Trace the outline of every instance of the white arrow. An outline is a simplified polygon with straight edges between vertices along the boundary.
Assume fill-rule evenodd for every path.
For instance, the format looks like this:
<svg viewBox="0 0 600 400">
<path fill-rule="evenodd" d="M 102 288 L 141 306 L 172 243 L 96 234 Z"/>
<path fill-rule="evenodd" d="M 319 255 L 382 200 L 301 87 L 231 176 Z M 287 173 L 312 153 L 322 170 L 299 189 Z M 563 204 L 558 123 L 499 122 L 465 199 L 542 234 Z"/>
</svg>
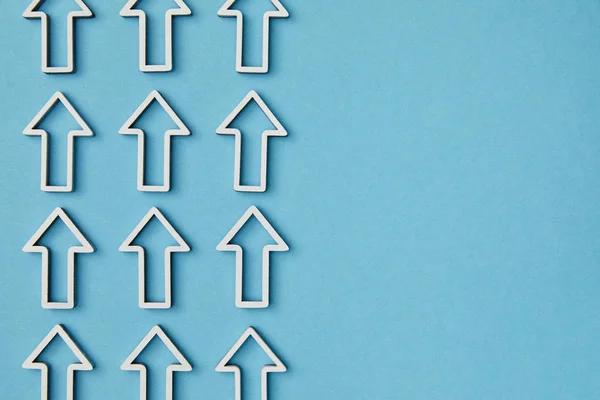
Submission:
<svg viewBox="0 0 600 400">
<path fill-rule="evenodd" d="M 135 362 L 136 359 L 142 352 L 154 337 L 158 336 L 163 343 L 177 360 L 179 364 L 172 364 L 167 367 L 166 374 L 166 400 L 173 400 L 173 373 L 177 371 L 192 371 L 191 365 L 161 328 L 159 325 L 153 327 L 134 350 L 121 365 L 121 370 L 132 371 L 138 371 L 140 374 L 140 400 L 147 400 L 147 370 L 146 366 Z"/>
<path fill-rule="evenodd" d="M 138 135 L 138 143 L 137 172 L 137 190 L 147 192 L 168 192 L 170 189 L 170 179 L 171 175 L 170 171 L 171 161 L 171 136 L 188 136 L 192 133 L 181 120 L 175 112 L 158 91 L 154 90 L 148 96 L 130 117 L 120 129 L 119 133 L 125 135 Z M 145 170 L 146 166 L 145 157 L 145 134 L 143 130 L 132 127 L 140 117 L 152 103 L 153 101 L 157 101 L 176 125 L 178 129 L 170 129 L 165 132 L 164 141 L 164 152 L 163 185 L 145 185 Z"/>
<path fill-rule="evenodd" d="M 225 119 L 217 129 L 216 133 L 222 135 L 234 135 L 235 139 L 234 179 L 234 190 L 242 192 L 265 192 L 267 187 L 268 155 L 268 137 L 275 136 L 283 137 L 289 134 L 255 90 L 251 90 L 246 96 Z M 242 148 L 242 134 L 239 129 L 230 128 L 230 126 L 240 113 L 249 105 L 253 100 L 260 108 L 269 120 L 275 129 L 267 130 L 263 131 L 261 145 L 261 158 L 260 183 L 258 186 L 241 184 Z"/>
<path fill-rule="evenodd" d="M 41 253 L 42 257 L 42 307 L 46 309 L 72 309 L 75 305 L 75 255 L 78 253 L 90 253 L 94 252 L 94 248 L 84 236 L 68 216 L 62 208 L 56 208 L 24 246 L 23 251 L 29 253 Z M 51 302 L 49 298 L 50 272 L 50 266 L 49 251 L 47 247 L 37 245 L 37 243 L 50 227 L 58 218 L 64 223 L 80 244 L 79 246 L 70 247 L 68 251 L 67 280 L 67 286 L 68 290 L 67 297 L 67 302 Z"/>
<path fill-rule="evenodd" d="M 165 14 L 165 64 L 161 65 L 150 65 L 147 61 L 147 32 L 146 13 L 140 9 L 133 9 L 139 0 L 129 0 L 120 12 L 120 15 L 124 17 L 139 17 L 139 67 L 142 72 L 167 72 L 172 70 L 173 66 L 173 34 L 172 21 L 174 16 L 184 16 L 193 14 L 191 10 L 182 0 L 174 0 L 178 8 L 168 10 Z"/>
<path fill-rule="evenodd" d="M 49 382 L 48 378 L 49 374 L 49 370 L 48 365 L 42 362 L 36 362 L 36 360 L 54 338 L 58 335 L 68 346 L 80 363 L 69 364 L 67 372 L 66 400 L 74 400 L 75 370 L 88 371 L 93 369 L 93 365 L 83 353 L 61 325 L 56 325 L 23 363 L 22 367 L 26 369 L 35 369 L 41 371 L 41 400 L 49 400 Z"/>
<path fill-rule="evenodd" d="M 174 252 L 190 252 L 190 247 L 188 245 L 164 216 L 156 207 L 153 207 L 143 218 L 121 245 L 118 251 L 125 252 L 134 252 L 138 253 L 138 302 L 140 308 L 153 309 L 165 309 L 170 308 L 172 304 L 171 263 L 171 254 Z M 179 245 L 166 247 L 164 255 L 165 281 L 165 302 L 150 302 L 146 301 L 146 277 L 145 249 L 141 246 L 132 244 L 140 233 L 141 233 L 153 217 L 157 218 L 172 237 Z"/>
<path fill-rule="evenodd" d="M 74 170 L 74 157 L 75 137 L 82 136 L 93 136 L 93 132 L 65 96 L 60 92 L 56 92 L 26 127 L 23 132 L 24 136 L 41 136 L 41 190 L 48 192 L 73 192 Z M 81 129 L 73 130 L 68 133 L 67 156 L 67 177 L 65 186 L 55 186 L 48 184 L 48 162 L 49 156 L 48 148 L 49 136 L 47 131 L 37 128 L 40 123 L 54 108 L 59 101 L 65 107 Z"/>
<path fill-rule="evenodd" d="M 289 13 L 278 0 L 270 0 L 272 4 L 276 9 L 275 11 L 268 11 L 263 16 L 263 27 L 262 62 L 262 66 L 243 66 L 243 41 L 244 35 L 243 31 L 244 25 L 242 12 L 231 8 L 237 0 L 227 0 L 225 4 L 218 10 L 218 15 L 222 17 L 236 17 L 236 26 L 237 30 L 236 37 L 236 71 L 242 73 L 267 73 L 269 68 L 269 52 L 270 18 L 285 18 L 289 17 Z"/>
<path fill-rule="evenodd" d="M 271 360 L 273 364 L 264 366 L 261 371 L 261 400 L 268 400 L 268 374 L 272 372 L 280 373 L 285 372 L 287 368 L 255 330 L 250 326 L 243 334 L 219 363 L 216 368 L 216 372 L 233 372 L 235 383 L 235 400 L 242 400 L 241 368 L 236 365 L 230 365 L 229 363 L 236 353 L 251 336 L 262 349 Z"/>
<path fill-rule="evenodd" d="M 75 40 L 74 35 L 74 22 L 75 18 L 88 17 L 93 17 L 93 13 L 82 0 L 74 0 L 80 10 L 69 12 L 67 16 L 67 66 L 55 67 L 50 67 L 50 54 L 49 50 L 50 32 L 48 25 L 49 18 L 46 13 L 37 10 L 45 0 L 33 0 L 24 12 L 22 17 L 29 18 L 41 18 L 41 64 L 42 72 L 47 73 L 73 73 L 75 65 L 74 44 Z"/>
<path fill-rule="evenodd" d="M 269 304 L 269 298 L 270 252 L 275 251 L 288 251 L 289 247 L 257 208 L 252 205 L 217 246 L 217 251 L 234 251 L 236 254 L 236 272 L 235 295 L 235 300 L 237 308 L 266 308 Z M 262 299 L 259 301 L 247 301 L 243 300 L 243 267 L 243 248 L 239 245 L 230 243 L 251 217 L 255 217 L 271 237 L 272 237 L 276 244 L 263 246 L 262 257 Z"/>
</svg>

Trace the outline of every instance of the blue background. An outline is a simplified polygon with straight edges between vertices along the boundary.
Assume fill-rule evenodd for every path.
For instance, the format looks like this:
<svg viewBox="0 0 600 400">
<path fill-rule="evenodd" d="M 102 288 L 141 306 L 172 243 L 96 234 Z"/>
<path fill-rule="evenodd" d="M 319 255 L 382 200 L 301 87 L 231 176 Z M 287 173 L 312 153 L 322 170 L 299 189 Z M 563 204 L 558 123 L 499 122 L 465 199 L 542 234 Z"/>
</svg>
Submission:
<svg viewBox="0 0 600 400">
<path fill-rule="evenodd" d="M 238 75 L 234 69 L 235 20 L 216 17 L 222 0 L 187 1 L 194 15 L 175 19 L 175 71 L 162 74 L 142 74 L 138 69 L 138 21 L 118 16 L 125 1 L 87 1 L 96 18 L 77 20 L 77 74 L 45 76 L 40 70 L 40 22 L 20 17 L 29 1 L 0 1 L 0 117 L 3 139 L 0 151 L 2 277 L 0 281 L 0 385 L 3 399 L 39 399 L 39 371 L 23 370 L 20 365 L 55 323 L 63 323 L 95 365 L 94 371 L 77 373 L 77 397 L 86 400 L 139 398 L 138 375 L 118 368 L 153 324 L 161 324 L 194 366 L 193 372 L 176 374 L 177 399 L 233 399 L 233 375 L 215 373 L 215 366 L 247 326 L 254 325 L 290 369 L 287 373 L 269 375 L 270 399 L 600 399 L 600 136 L 600 4 L 596 1 L 331 1 L 309 0 L 284 2 L 292 17 L 272 22 L 271 72 L 262 76 Z M 234 255 L 215 251 L 216 245 L 244 212 L 253 203 L 261 209 L 292 249 L 272 256 L 271 307 L 265 310 L 242 310 L 234 307 Z M 40 302 L 40 255 L 22 253 L 23 245 L 55 207 L 63 206 L 98 251 L 77 258 L 77 308 L 67 311 L 41 309 Z M 190 245 L 193 252 L 174 255 L 174 307 L 168 311 L 138 309 L 136 255 L 117 252 L 119 246 L 151 206 L 158 206 Z M 116 132 L 153 88 L 161 92 L 193 133 L 173 140 L 172 191 L 165 195 L 136 191 L 136 139 Z M 264 195 L 233 192 L 233 137 L 215 135 L 215 129 L 251 88 L 258 91 L 290 134 L 269 141 L 269 187 Z M 39 138 L 22 136 L 23 129 L 56 90 L 63 91 L 95 132 L 92 138 L 78 138 L 76 145 L 76 191 L 67 195 L 40 192 Z M 171 127 L 165 116 L 151 110 L 140 124 L 159 139 L 148 179 L 161 175 L 160 142 L 164 128 Z M 256 349 L 249 346 L 240 362 L 246 373 L 244 400 L 258 400 L 256 370 L 263 364 Z M 145 356 L 153 374 L 153 399 L 165 398 L 160 385 L 169 356 L 155 343 Z M 152 226 L 143 242 L 150 250 L 149 262 L 158 262 L 168 237 Z M 43 123 L 58 138 L 73 126 L 65 114 L 58 113 Z M 270 127 L 252 109 L 238 123 L 256 134 Z M 43 239 L 60 250 L 72 239 L 58 226 Z M 43 357 L 59 366 L 70 360 L 64 348 L 54 344 Z M 64 147 L 51 149 L 53 178 L 60 181 Z M 255 230 L 241 239 L 251 247 L 265 244 L 264 232 Z M 153 5 L 150 27 L 160 24 L 165 5 Z M 46 0 L 59 14 L 74 3 Z M 53 389 L 59 392 L 64 376 L 57 366 Z M 250 158 L 243 176 L 252 178 L 252 150 L 244 149 Z M 57 297 L 61 294 L 61 276 L 52 278 Z M 160 284 L 150 282 L 151 295 L 160 297 Z M 262 14 L 264 4 L 255 3 L 248 12 Z M 58 34 L 53 57 L 60 56 L 62 42 Z M 256 277 L 248 276 L 249 290 L 256 290 Z M 153 31 L 153 50 L 161 37 Z M 53 255 L 59 272 L 61 253 Z"/>
</svg>

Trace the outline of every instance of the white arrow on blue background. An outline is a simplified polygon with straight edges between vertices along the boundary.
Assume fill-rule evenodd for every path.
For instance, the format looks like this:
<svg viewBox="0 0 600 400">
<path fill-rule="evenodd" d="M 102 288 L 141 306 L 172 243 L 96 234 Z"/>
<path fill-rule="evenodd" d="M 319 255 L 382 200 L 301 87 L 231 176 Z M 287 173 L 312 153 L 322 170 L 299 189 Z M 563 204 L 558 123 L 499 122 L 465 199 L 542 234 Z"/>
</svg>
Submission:
<svg viewBox="0 0 600 400">
<path fill-rule="evenodd" d="M 41 19 L 41 68 L 44 73 L 73 73 L 75 66 L 75 53 L 74 49 L 75 43 L 75 32 L 74 22 L 75 18 L 89 17 L 93 17 L 93 13 L 85 3 L 81 0 L 73 0 L 80 9 L 77 11 L 72 11 L 67 14 L 67 61 L 65 66 L 54 67 L 50 66 L 50 37 L 51 33 L 48 26 L 49 18 L 47 14 L 38 10 L 45 0 L 33 0 L 24 12 L 22 17 L 29 18 L 37 18 Z"/>
<path fill-rule="evenodd" d="M 93 136 L 93 132 L 83 119 L 68 100 L 62 92 L 56 92 L 26 127 L 23 132 L 24 136 L 41 136 L 41 190 L 48 192 L 72 192 L 74 184 L 74 159 L 75 147 L 74 138 L 80 136 Z M 68 133 L 67 154 L 66 186 L 54 185 L 48 183 L 49 156 L 50 157 L 48 148 L 49 136 L 47 132 L 43 129 L 39 129 L 38 126 L 41 122 L 54 108 L 59 102 L 65 107 L 71 116 L 80 127 L 78 130 L 73 130 Z"/>
<path fill-rule="evenodd" d="M 227 372 L 234 373 L 235 387 L 235 400 L 242 400 L 242 369 L 237 365 L 230 364 L 232 359 L 248 339 L 251 338 L 257 343 L 273 363 L 270 365 L 265 365 L 261 371 L 261 400 L 268 400 L 268 374 L 272 372 L 279 373 L 287 371 L 287 368 L 255 330 L 250 326 L 242 335 L 219 363 L 216 368 L 216 372 Z"/>
<path fill-rule="evenodd" d="M 289 13 L 278 0 L 269 0 L 277 10 L 266 12 L 263 16 L 262 66 L 243 66 L 244 21 L 244 17 L 241 11 L 232 8 L 237 0 L 227 0 L 225 4 L 218 10 L 218 15 L 222 17 L 236 17 L 236 71 L 242 73 L 267 73 L 269 69 L 269 56 L 270 50 L 269 46 L 270 42 L 269 38 L 270 32 L 270 18 L 285 18 L 289 17 Z"/>
<path fill-rule="evenodd" d="M 42 307 L 48 309 L 72 309 L 75 305 L 75 256 L 79 253 L 90 253 L 94 252 L 94 248 L 68 216 L 64 210 L 60 208 L 56 208 L 44 222 L 24 246 L 23 251 L 29 253 L 41 253 L 42 257 Z M 68 251 L 67 280 L 67 302 L 52 302 L 49 297 L 50 275 L 50 252 L 48 248 L 44 246 L 37 245 L 38 242 L 50 227 L 58 219 L 68 228 L 80 245 L 70 247 Z"/>
<path fill-rule="evenodd" d="M 59 336 L 70 349 L 79 362 L 70 365 L 67 369 L 67 373 L 66 400 L 74 400 L 75 371 L 88 371 L 93 369 L 93 365 L 83 353 L 61 325 L 56 325 L 35 349 L 21 366 L 26 369 L 35 369 L 41 371 L 41 400 L 49 400 L 49 368 L 46 363 L 35 361 L 57 335 Z"/>
<path fill-rule="evenodd" d="M 171 136 L 189 136 L 191 132 L 159 92 L 154 89 L 149 95 L 122 126 L 119 131 L 120 134 L 127 135 L 138 135 L 137 175 L 137 187 L 139 191 L 152 192 L 168 192 L 170 189 L 170 184 L 171 174 L 170 170 L 171 164 Z M 163 185 L 145 185 L 145 171 L 146 167 L 145 152 L 145 135 L 144 130 L 132 127 L 140 117 L 152 103 L 156 100 L 178 128 L 165 131 L 164 142 L 164 150 Z"/>
<path fill-rule="evenodd" d="M 225 119 L 217 129 L 216 133 L 222 135 L 233 135 L 235 138 L 234 173 L 234 190 L 244 192 L 265 192 L 267 187 L 268 157 L 268 141 L 269 137 L 283 137 L 288 135 L 287 131 L 255 90 L 251 90 L 245 97 Z M 274 129 L 263 130 L 261 144 L 261 159 L 260 178 L 259 185 L 242 185 L 241 181 L 242 159 L 242 132 L 238 129 L 229 127 L 238 116 L 252 101 L 256 103 L 272 124 Z"/>
<path fill-rule="evenodd" d="M 156 325 L 151 330 L 142 340 L 134 350 L 121 365 L 121 370 L 132 371 L 138 371 L 140 374 L 140 400 L 146 400 L 148 391 L 147 386 L 147 369 L 145 365 L 134 362 L 143 351 L 153 338 L 158 337 L 176 359 L 179 364 L 170 364 L 166 370 L 166 400 L 173 400 L 173 376 L 174 372 L 181 371 L 187 372 L 192 370 L 192 366 L 161 328 L 160 326 Z"/>
<path fill-rule="evenodd" d="M 273 251 L 288 251 L 289 247 L 271 225 L 257 207 L 251 206 L 217 246 L 217 251 L 232 251 L 236 253 L 236 272 L 235 295 L 235 300 L 237 308 L 264 308 L 268 307 L 270 290 L 269 286 L 270 274 L 270 253 Z M 262 299 L 259 301 L 245 301 L 243 298 L 244 274 L 243 249 L 240 245 L 233 244 L 232 241 L 238 233 L 248 222 L 252 217 L 256 218 L 275 242 L 274 244 L 264 246 L 262 252 Z"/>
<path fill-rule="evenodd" d="M 176 4 L 177 8 L 169 9 L 165 14 L 165 64 L 160 64 L 154 65 L 148 64 L 147 57 L 147 19 L 146 14 L 143 10 L 134 8 L 139 0 L 129 0 L 121 10 L 120 15 L 124 17 L 139 17 L 139 67 L 142 72 L 167 72 L 172 70 L 173 66 L 173 32 L 172 21 L 174 16 L 184 16 L 193 14 L 191 10 L 183 0 L 173 0 Z"/>
<path fill-rule="evenodd" d="M 190 247 L 184 240 L 170 223 L 156 207 L 153 207 L 143 218 L 120 246 L 118 251 L 125 252 L 134 252 L 138 254 L 138 302 L 140 308 L 153 309 L 163 309 L 170 308 L 172 304 L 172 285 L 171 281 L 172 271 L 171 260 L 173 252 L 190 252 Z M 146 301 L 146 260 L 145 249 L 141 246 L 132 244 L 135 240 L 154 216 L 158 219 L 162 225 L 173 238 L 177 242 L 176 246 L 167 246 L 164 253 L 164 260 L 165 280 L 164 284 L 165 292 L 165 302 L 152 302 Z"/>
</svg>

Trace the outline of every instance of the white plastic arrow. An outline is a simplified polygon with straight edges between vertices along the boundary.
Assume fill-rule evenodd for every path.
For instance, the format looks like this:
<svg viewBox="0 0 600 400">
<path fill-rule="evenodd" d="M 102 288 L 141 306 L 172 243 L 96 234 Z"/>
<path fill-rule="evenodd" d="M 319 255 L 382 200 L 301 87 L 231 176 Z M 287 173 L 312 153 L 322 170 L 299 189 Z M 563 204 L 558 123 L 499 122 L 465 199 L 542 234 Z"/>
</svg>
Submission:
<svg viewBox="0 0 600 400">
<path fill-rule="evenodd" d="M 143 339 L 134 350 L 121 365 L 121 370 L 132 371 L 138 371 L 140 374 L 140 400 L 147 400 L 147 370 L 146 365 L 135 363 L 136 359 L 142 352 L 154 337 L 158 336 L 163 343 L 177 360 L 179 364 L 172 364 L 167 367 L 166 374 L 166 400 L 173 400 L 173 373 L 176 371 L 192 371 L 192 366 L 165 333 L 160 326 L 156 325 L 151 330 Z"/>
<path fill-rule="evenodd" d="M 167 72 L 172 70 L 173 66 L 173 34 L 172 21 L 174 16 L 184 16 L 193 14 L 191 10 L 182 0 L 174 0 L 179 8 L 173 9 L 169 9 L 165 14 L 165 64 L 159 65 L 150 65 L 147 61 L 147 32 L 146 13 L 142 10 L 133 8 L 139 0 L 129 0 L 120 12 L 120 15 L 124 17 L 139 17 L 139 67 L 142 72 Z"/>
<path fill-rule="evenodd" d="M 62 92 L 56 92 L 24 129 L 23 134 L 29 136 L 41 136 L 41 190 L 48 192 L 72 192 L 74 184 L 74 138 L 80 136 L 93 136 L 93 132 L 68 100 Z M 67 156 L 67 181 L 65 186 L 54 186 L 48 184 L 48 134 L 46 130 L 36 128 L 40 123 L 59 101 L 64 106 L 80 127 L 82 129 L 73 130 L 68 133 Z"/>
<path fill-rule="evenodd" d="M 67 16 L 67 65 L 60 67 L 52 67 L 49 65 L 50 61 L 49 45 L 50 35 L 48 24 L 49 19 L 47 13 L 35 10 L 46 0 L 33 0 L 22 15 L 26 18 L 41 18 L 41 64 L 42 72 L 47 73 L 71 73 L 74 71 L 75 63 L 74 45 L 75 41 L 74 29 L 74 22 L 75 18 L 89 17 L 93 17 L 93 13 L 85 3 L 81 0 L 74 0 L 80 10 L 69 12 Z"/>
<path fill-rule="evenodd" d="M 120 246 L 118 251 L 125 252 L 138 252 L 138 302 L 140 308 L 151 309 L 165 309 L 170 308 L 172 304 L 171 261 L 171 254 L 174 252 L 190 252 L 189 246 L 159 210 L 154 206 L 143 218 Z M 150 302 L 146 301 L 146 283 L 145 248 L 132 244 L 153 217 L 156 217 L 179 245 L 166 247 L 164 255 L 165 281 L 165 302 Z"/>
<path fill-rule="evenodd" d="M 125 135 L 138 135 L 137 180 L 137 190 L 147 192 L 168 192 L 170 189 L 170 181 L 171 175 L 170 171 L 171 161 L 171 136 L 188 136 L 192 133 L 181 120 L 159 92 L 154 89 L 129 118 L 120 129 L 119 133 Z M 172 120 L 177 125 L 177 129 L 170 129 L 165 132 L 164 141 L 164 170 L 163 185 L 145 185 L 145 135 L 144 131 L 133 127 L 135 123 L 155 99 L 157 101 Z"/>
<path fill-rule="evenodd" d="M 42 253 L 42 307 L 46 309 L 72 309 L 75 305 L 75 255 L 78 253 L 90 253 L 94 252 L 94 248 L 88 241 L 62 208 L 56 208 L 44 222 L 24 246 L 23 251 L 29 253 Z M 68 251 L 67 282 L 68 293 L 67 296 L 67 302 L 51 302 L 49 298 L 50 272 L 49 271 L 50 267 L 49 250 L 45 247 L 36 244 L 49 228 L 57 219 L 61 220 L 80 243 L 79 246 L 70 247 Z"/>
<path fill-rule="evenodd" d="M 217 246 L 217 251 L 234 251 L 236 254 L 236 273 L 235 296 L 235 300 L 237 308 L 266 308 L 269 304 L 269 298 L 270 252 L 275 251 L 288 251 L 289 247 L 266 219 L 256 206 L 251 206 Z M 232 240 L 253 215 L 274 240 L 277 244 L 264 246 L 262 254 L 262 299 L 259 301 L 247 301 L 243 300 L 243 248 L 238 245 L 230 243 Z"/>
<path fill-rule="evenodd" d="M 255 340 L 274 364 L 264 366 L 261 371 L 261 400 L 268 400 L 268 374 L 272 372 L 278 373 L 287 371 L 287 367 L 282 362 L 269 347 L 256 331 L 253 327 L 249 327 L 242 335 L 219 363 L 216 368 L 216 372 L 233 372 L 235 383 L 235 400 L 241 400 L 242 396 L 241 373 L 240 367 L 236 365 L 229 365 L 230 361 L 245 342 L 251 337 Z"/>
<path fill-rule="evenodd" d="M 61 325 L 56 325 L 35 349 L 21 366 L 26 369 L 35 369 L 41 371 L 41 400 L 49 400 L 49 395 L 48 391 L 49 385 L 48 378 L 49 372 L 48 365 L 42 362 L 36 362 L 36 360 L 52 340 L 58 335 L 68 346 L 75 356 L 80 362 L 68 366 L 67 373 L 66 400 L 74 400 L 75 371 L 81 370 L 88 371 L 93 369 L 93 365 L 83 353 Z"/>
<path fill-rule="evenodd" d="M 266 12 L 263 16 L 263 35 L 262 58 L 262 66 L 243 66 L 243 39 L 244 35 L 243 31 L 244 25 L 242 11 L 231 9 L 236 0 L 227 0 L 223 6 L 218 10 L 218 15 L 222 17 L 236 17 L 236 71 L 240 73 L 267 73 L 269 69 L 269 52 L 270 18 L 285 18 L 289 17 L 289 13 L 278 0 L 270 0 L 276 10 Z"/>
<path fill-rule="evenodd" d="M 234 179 L 234 190 L 242 192 L 265 192 L 267 187 L 268 155 L 268 137 L 275 136 L 283 137 L 289 135 L 286 130 L 261 98 L 256 91 L 252 90 L 245 97 L 226 118 L 217 129 L 216 133 L 222 135 L 234 135 L 235 139 Z M 248 105 L 253 100 L 260 108 L 275 128 L 274 130 L 266 130 L 262 133 L 260 183 L 258 186 L 241 184 L 242 133 L 237 129 L 228 127 Z"/>
</svg>

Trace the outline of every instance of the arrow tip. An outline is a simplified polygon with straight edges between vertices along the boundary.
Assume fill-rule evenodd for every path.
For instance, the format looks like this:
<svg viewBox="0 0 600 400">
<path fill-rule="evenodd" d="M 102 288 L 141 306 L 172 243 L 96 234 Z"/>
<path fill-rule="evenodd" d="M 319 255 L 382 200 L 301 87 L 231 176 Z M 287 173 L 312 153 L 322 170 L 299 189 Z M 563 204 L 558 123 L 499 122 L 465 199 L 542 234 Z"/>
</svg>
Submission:
<svg viewBox="0 0 600 400">
<path fill-rule="evenodd" d="M 152 219 L 153 218 L 157 218 L 162 225 L 164 227 L 177 243 L 177 246 L 170 246 L 168 249 L 175 252 L 188 252 L 192 250 L 187 243 L 175 229 L 157 207 L 152 207 L 146 214 L 130 234 L 124 241 L 119 248 L 119 251 L 124 252 L 133 252 L 139 250 L 139 246 L 133 245 L 133 243 L 138 236 Z"/>
<path fill-rule="evenodd" d="M 42 6 L 45 0 L 33 0 L 22 14 L 26 18 L 39 18 L 47 14 L 37 9 Z M 83 0 L 73 0 L 80 9 L 77 11 L 73 11 L 69 12 L 68 17 L 93 17 L 93 13 L 89 7 L 85 4 Z"/>
<path fill-rule="evenodd" d="M 226 17 L 241 16 L 242 14 L 240 10 L 234 9 L 232 7 L 236 2 L 238 0 L 227 0 L 217 13 L 218 16 Z M 268 16 L 271 17 L 285 18 L 289 17 L 289 13 L 279 0 L 270 0 L 272 4 L 276 10 L 267 12 Z"/>
<path fill-rule="evenodd" d="M 69 132 L 74 136 L 93 136 L 93 132 L 65 95 L 61 91 L 56 91 L 33 119 L 28 124 L 23 131 L 23 135 L 32 135 L 37 136 L 46 132 L 37 127 L 46 116 L 58 103 L 62 104 L 80 127 L 80 130 L 73 131 Z"/>
<path fill-rule="evenodd" d="M 61 207 L 56 207 L 43 223 L 40 227 L 28 241 L 23 248 L 23 252 L 40 252 L 43 246 L 37 246 L 37 243 L 55 221 L 59 219 L 63 222 L 79 242 L 81 246 L 70 247 L 79 253 L 91 253 L 95 251 L 93 246 L 85 237 Z"/>
<path fill-rule="evenodd" d="M 86 357 L 73 340 L 62 325 L 55 325 L 52 329 L 23 363 L 22 367 L 26 369 L 41 369 L 45 367 L 45 364 L 41 362 L 36 362 L 36 360 L 53 339 L 58 336 L 65 342 L 78 360 L 80 364 L 72 364 L 76 370 L 93 370 L 93 365 L 87 357 Z"/>
<path fill-rule="evenodd" d="M 177 365 L 171 365 L 168 367 L 178 371 L 192 371 L 192 366 L 189 362 L 177 348 L 159 325 L 155 325 L 150 331 L 142 340 L 134 350 L 121 365 L 121 370 L 139 370 L 135 367 L 141 365 L 134 362 L 137 358 L 151 341 L 157 336 L 177 360 L 179 364 Z"/>
<path fill-rule="evenodd" d="M 176 125 L 178 129 L 172 129 L 166 132 L 170 135 L 184 136 L 191 135 L 191 132 L 160 93 L 156 90 L 153 90 L 140 105 L 123 125 L 119 130 L 119 134 L 134 134 L 138 135 L 144 133 L 139 129 L 133 128 L 133 126 L 142 115 L 150 106 L 156 100 L 162 108 Z"/>
<path fill-rule="evenodd" d="M 233 357 L 249 338 L 252 338 L 261 348 L 274 364 L 263 367 L 266 372 L 283 372 L 287 371 L 287 367 L 285 365 L 277 356 L 253 327 L 249 327 L 240 337 L 225 356 L 219 363 L 215 369 L 218 372 L 235 372 L 239 370 L 237 366 L 229 364 L 229 363 Z"/>
<path fill-rule="evenodd" d="M 217 250 L 222 251 L 230 251 L 237 250 L 239 246 L 231 243 L 233 239 L 238 233 L 248 222 L 252 217 L 256 218 L 271 237 L 275 241 L 276 245 L 269 245 L 268 248 L 271 251 L 288 251 L 289 247 L 286 243 L 264 216 L 257 207 L 253 205 L 243 215 L 217 246 Z"/>
<path fill-rule="evenodd" d="M 239 130 L 230 127 L 233 122 L 238 116 L 251 102 L 255 102 L 268 119 L 275 129 L 264 131 L 269 136 L 287 136 L 288 132 L 287 131 L 273 113 L 260 96 L 255 90 L 251 90 L 244 98 L 225 119 L 217 129 L 215 133 L 228 135 L 235 134 L 239 134 Z"/>
</svg>

